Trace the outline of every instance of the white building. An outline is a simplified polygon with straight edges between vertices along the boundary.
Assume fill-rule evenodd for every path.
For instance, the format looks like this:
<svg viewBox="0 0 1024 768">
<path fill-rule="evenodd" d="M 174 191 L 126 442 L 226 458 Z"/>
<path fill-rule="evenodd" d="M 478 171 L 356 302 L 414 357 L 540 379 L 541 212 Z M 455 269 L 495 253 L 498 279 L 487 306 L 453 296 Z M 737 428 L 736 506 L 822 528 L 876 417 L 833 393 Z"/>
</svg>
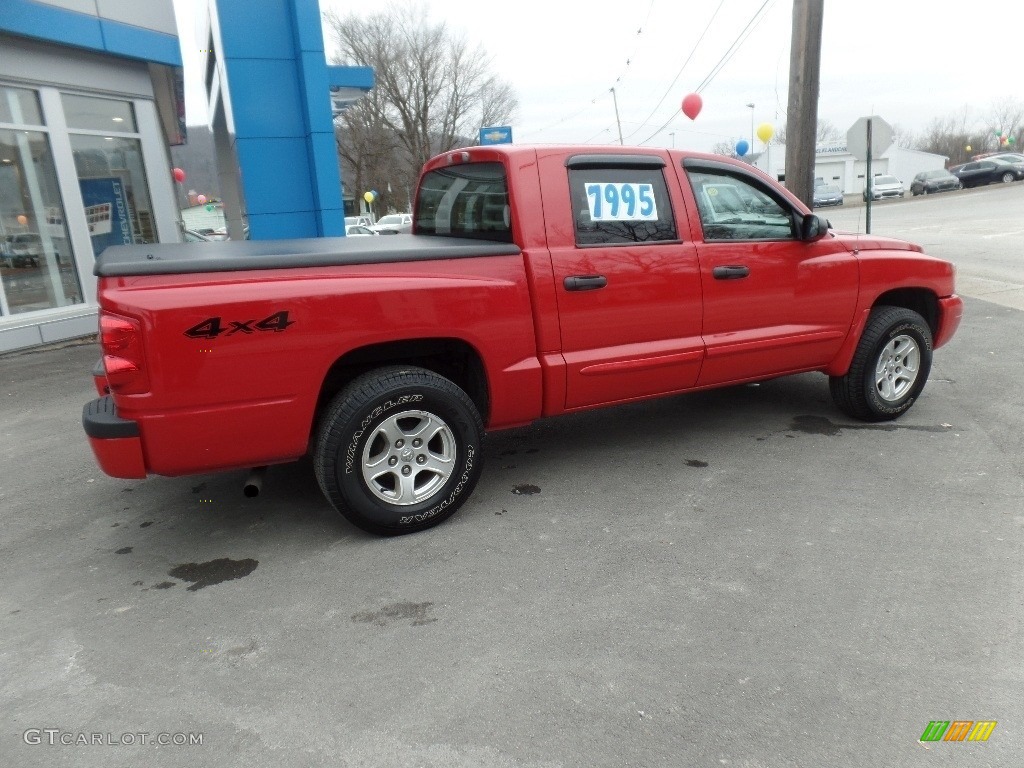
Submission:
<svg viewBox="0 0 1024 768">
<path fill-rule="evenodd" d="M 845 141 L 819 145 L 816 152 L 814 177 L 822 179 L 826 183 L 837 187 L 846 195 L 861 195 L 866 185 L 866 162 L 856 159 L 848 150 Z M 943 169 L 948 158 L 944 156 L 900 147 L 894 144 L 880 156 L 872 159 L 872 176 L 893 175 L 900 179 L 908 190 L 914 176 L 923 171 Z M 772 145 L 758 156 L 754 164 L 774 178 L 784 181 L 786 146 L 782 145 Z"/>
</svg>

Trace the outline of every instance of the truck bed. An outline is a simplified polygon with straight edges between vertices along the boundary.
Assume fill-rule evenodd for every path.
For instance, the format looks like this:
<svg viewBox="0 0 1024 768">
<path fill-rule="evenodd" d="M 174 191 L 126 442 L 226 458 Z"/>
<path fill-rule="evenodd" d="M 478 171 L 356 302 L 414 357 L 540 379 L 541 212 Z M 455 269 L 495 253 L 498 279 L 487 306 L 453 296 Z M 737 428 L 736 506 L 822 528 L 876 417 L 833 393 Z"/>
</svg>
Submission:
<svg viewBox="0 0 1024 768">
<path fill-rule="evenodd" d="M 178 244 L 119 245 L 106 248 L 96 260 L 94 274 L 104 277 L 180 274 L 332 266 L 457 259 L 487 256 L 518 255 L 521 251 L 517 245 L 463 237 L 441 237 L 430 235 L 394 235 L 371 237 L 347 237 L 236 242 L 230 241 Z"/>
</svg>

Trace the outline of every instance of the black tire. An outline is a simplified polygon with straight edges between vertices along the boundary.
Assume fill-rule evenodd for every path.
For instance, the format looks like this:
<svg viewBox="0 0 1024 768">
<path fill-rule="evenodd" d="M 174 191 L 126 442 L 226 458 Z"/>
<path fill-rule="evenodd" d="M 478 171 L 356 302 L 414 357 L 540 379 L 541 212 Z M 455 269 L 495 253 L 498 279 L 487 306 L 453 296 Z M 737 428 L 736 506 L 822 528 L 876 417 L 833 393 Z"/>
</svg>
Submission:
<svg viewBox="0 0 1024 768">
<path fill-rule="evenodd" d="M 1007 172 L 1002 175 L 1001 179 L 1003 183 L 1009 183 L 1014 182 L 1015 178 L 1014 174 L 1010 172 Z"/>
<path fill-rule="evenodd" d="M 925 320 L 916 312 L 901 307 L 879 306 L 872 310 L 846 376 L 830 377 L 830 388 L 833 399 L 838 408 L 851 417 L 864 421 L 875 422 L 895 419 L 908 410 L 918 398 L 927 380 L 932 360 L 932 334 Z"/>
<path fill-rule="evenodd" d="M 409 366 L 384 367 L 358 377 L 332 400 L 319 424 L 313 459 L 318 483 L 331 504 L 353 524 L 368 532 L 381 535 L 400 535 L 425 530 L 449 518 L 469 497 L 481 474 L 483 463 L 481 444 L 483 425 L 477 408 L 465 392 L 449 380 L 427 369 Z M 422 433 L 427 436 L 425 443 L 415 436 Z"/>
</svg>

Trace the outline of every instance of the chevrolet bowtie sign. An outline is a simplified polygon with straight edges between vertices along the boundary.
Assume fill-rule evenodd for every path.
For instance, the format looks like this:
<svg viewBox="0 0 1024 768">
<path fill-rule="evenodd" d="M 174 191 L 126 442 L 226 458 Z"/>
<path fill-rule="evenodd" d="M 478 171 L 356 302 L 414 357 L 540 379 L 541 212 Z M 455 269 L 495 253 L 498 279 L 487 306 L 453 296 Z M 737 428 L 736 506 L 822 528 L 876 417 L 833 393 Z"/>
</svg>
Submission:
<svg viewBox="0 0 1024 768">
<path fill-rule="evenodd" d="M 495 127 L 485 127 L 480 130 L 480 145 L 487 145 L 507 143 L 512 143 L 512 130 L 510 126 L 497 126 Z"/>
</svg>

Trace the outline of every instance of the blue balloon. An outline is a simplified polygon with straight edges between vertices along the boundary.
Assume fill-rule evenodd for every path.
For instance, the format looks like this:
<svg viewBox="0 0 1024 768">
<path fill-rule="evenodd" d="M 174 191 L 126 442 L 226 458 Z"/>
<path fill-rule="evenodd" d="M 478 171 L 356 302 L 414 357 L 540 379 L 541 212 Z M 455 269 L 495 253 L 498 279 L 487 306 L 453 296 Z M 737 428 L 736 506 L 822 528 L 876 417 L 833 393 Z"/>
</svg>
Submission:
<svg viewBox="0 0 1024 768">
<path fill-rule="evenodd" d="M 741 157 L 747 154 L 749 147 L 749 143 L 745 140 L 741 140 L 737 142 L 735 149 L 736 149 L 736 154 Z"/>
</svg>

